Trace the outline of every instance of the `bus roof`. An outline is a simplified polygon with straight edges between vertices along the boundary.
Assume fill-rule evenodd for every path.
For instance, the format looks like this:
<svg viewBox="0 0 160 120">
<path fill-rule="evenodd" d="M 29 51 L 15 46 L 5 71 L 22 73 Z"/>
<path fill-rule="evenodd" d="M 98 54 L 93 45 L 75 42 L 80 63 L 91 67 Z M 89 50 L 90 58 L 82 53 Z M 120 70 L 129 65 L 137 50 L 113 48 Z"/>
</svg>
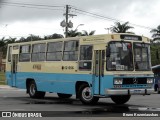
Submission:
<svg viewBox="0 0 160 120">
<path fill-rule="evenodd" d="M 158 69 L 160 68 L 160 65 L 156 65 L 151 67 L 153 69 L 151 70 Z"/>
<path fill-rule="evenodd" d="M 23 42 L 11 43 L 13 44 L 12 45 L 23 44 L 34 44 L 44 42 L 51 42 L 51 40 L 53 40 L 52 42 L 60 41 L 63 40 L 61 41 L 75 40 L 79 40 L 83 43 L 85 44 L 86 43 L 92 43 L 90 44 L 99 43 L 104 43 L 115 40 L 128 40 L 132 41 L 141 42 L 143 41 L 144 42 L 150 43 L 150 39 L 146 37 L 138 35 L 126 33 L 115 33 L 113 34 L 103 34 L 99 35 L 85 36 L 73 37 L 63 38 L 53 39 L 41 40 L 33 41 Z M 12 44 L 8 44 L 9 45 L 11 45 Z"/>
</svg>

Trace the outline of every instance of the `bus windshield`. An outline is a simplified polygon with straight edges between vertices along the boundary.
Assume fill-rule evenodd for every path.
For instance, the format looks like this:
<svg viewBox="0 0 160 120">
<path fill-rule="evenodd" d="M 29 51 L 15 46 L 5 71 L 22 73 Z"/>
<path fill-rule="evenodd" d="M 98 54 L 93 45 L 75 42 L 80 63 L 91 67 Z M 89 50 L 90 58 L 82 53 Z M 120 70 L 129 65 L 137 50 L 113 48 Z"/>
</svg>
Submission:
<svg viewBox="0 0 160 120">
<path fill-rule="evenodd" d="M 135 68 L 136 71 L 145 70 L 145 71 L 150 70 L 151 70 L 149 52 L 150 54 L 150 46 L 148 44 L 140 43 L 134 43 L 133 47 L 134 46 L 133 50 L 134 48 L 134 54 Z"/>
<path fill-rule="evenodd" d="M 108 47 L 108 50 L 107 50 L 106 54 L 107 60 L 107 70 L 109 70 L 114 71 L 112 70 L 121 71 L 129 71 L 133 70 L 133 65 L 132 44 L 129 42 L 111 42 Z M 107 53 L 108 52 L 109 56 L 107 56 Z"/>
</svg>

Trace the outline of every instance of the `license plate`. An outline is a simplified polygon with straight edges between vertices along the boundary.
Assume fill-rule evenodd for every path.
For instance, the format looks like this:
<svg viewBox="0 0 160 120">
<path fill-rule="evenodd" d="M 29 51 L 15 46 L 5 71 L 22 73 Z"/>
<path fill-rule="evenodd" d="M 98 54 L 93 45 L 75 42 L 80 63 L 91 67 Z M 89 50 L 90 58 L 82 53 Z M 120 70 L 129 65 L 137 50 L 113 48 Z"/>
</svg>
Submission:
<svg viewBox="0 0 160 120">
<path fill-rule="evenodd" d="M 142 92 L 142 90 L 134 90 L 133 93 L 137 94 Z"/>
</svg>

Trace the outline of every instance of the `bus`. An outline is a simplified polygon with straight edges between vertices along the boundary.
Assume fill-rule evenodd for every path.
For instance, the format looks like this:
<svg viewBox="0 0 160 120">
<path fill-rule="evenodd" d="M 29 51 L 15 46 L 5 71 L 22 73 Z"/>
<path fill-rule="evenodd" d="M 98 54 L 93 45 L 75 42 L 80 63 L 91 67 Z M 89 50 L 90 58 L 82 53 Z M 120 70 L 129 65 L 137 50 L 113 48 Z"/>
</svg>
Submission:
<svg viewBox="0 0 160 120">
<path fill-rule="evenodd" d="M 26 89 L 26 91 L 31 98 L 43 98 L 46 92 L 52 93 L 56 93 L 61 98 L 70 98 L 73 94 L 78 99 L 84 104 L 94 104 L 98 102 L 99 98 L 111 98 L 114 103 L 119 104 L 124 104 L 130 99 L 131 95 L 148 95 L 153 93 L 154 91 L 153 85 L 154 83 L 153 73 L 151 69 L 150 40 L 149 38 L 132 34 L 128 34 L 109 34 L 88 36 L 74 37 L 58 39 L 43 40 L 9 44 L 8 47 L 6 63 L 6 74 L 7 84 L 10 86 L 22 89 Z"/>
<path fill-rule="evenodd" d="M 159 95 L 160 93 L 160 65 L 155 65 L 157 66 L 153 66 L 152 68 L 153 74 L 154 72 L 154 76 L 155 82 L 154 87 L 155 93 L 156 91 Z"/>
</svg>

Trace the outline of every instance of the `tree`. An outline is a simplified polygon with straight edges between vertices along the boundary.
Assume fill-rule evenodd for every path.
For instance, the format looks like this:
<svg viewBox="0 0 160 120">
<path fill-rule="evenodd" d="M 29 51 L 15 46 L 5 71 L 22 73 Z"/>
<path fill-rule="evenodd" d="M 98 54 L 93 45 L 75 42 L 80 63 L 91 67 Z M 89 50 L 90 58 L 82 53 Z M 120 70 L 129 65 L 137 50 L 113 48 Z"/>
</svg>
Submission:
<svg viewBox="0 0 160 120">
<path fill-rule="evenodd" d="M 95 30 L 94 30 L 90 32 L 85 31 L 87 30 L 83 30 L 83 32 L 82 36 L 87 36 L 94 35 L 95 34 Z"/>
<path fill-rule="evenodd" d="M 111 27 L 111 32 L 116 33 L 134 33 L 132 32 L 128 32 L 128 30 L 135 28 L 133 27 L 128 25 L 129 23 L 130 22 L 126 22 L 122 24 L 119 22 L 115 22 L 115 25 Z"/>
<path fill-rule="evenodd" d="M 44 36 L 44 38 L 45 40 L 50 39 L 51 39 L 64 38 L 63 35 L 55 33 L 54 34 L 46 36 Z"/>
<path fill-rule="evenodd" d="M 72 37 L 81 36 L 82 34 L 82 33 L 77 31 L 77 29 L 73 30 L 69 30 L 68 33 L 68 37 Z"/>
<path fill-rule="evenodd" d="M 157 28 L 153 29 L 150 31 L 153 35 L 152 34 L 153 40 L 153 41 L 157 41 L 160 40 L 160 24 Z"/>
<path fill-rule="evenodd" d="M 39 36 L 37 36 L 32 34 L 26 38 L 25 42 L 30 41 L 34 41 L 41 40 L 43 39 Z"/>
<path fill-rule="evenodd" d="M 5 37 L 3 37 L 2 39 L 1 37 L 0 43 L 0 47 L 3 47 L 5 44 Z"/>
</svg>

